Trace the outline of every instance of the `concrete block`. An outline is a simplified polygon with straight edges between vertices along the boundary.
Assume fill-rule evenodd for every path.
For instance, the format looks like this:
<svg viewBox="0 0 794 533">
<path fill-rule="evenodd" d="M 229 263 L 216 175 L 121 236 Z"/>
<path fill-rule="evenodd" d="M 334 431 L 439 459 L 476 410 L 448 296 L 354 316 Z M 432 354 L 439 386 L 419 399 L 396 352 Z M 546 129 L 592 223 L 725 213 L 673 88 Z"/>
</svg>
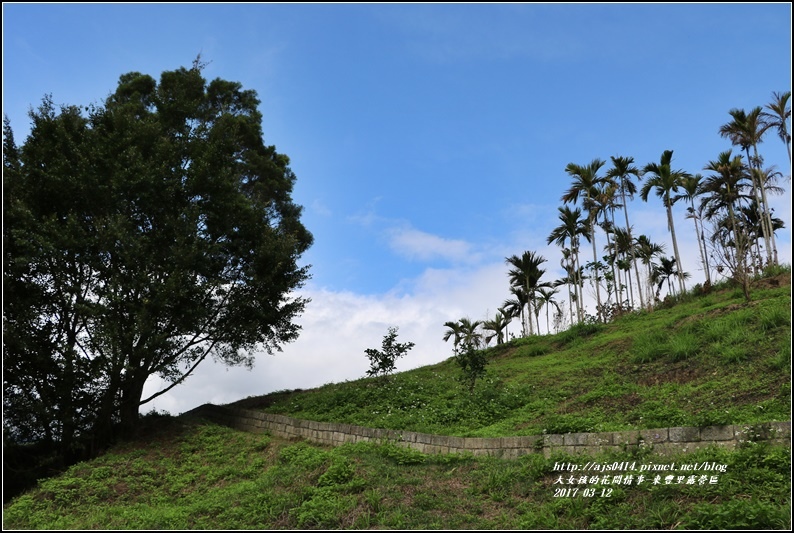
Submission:
<svg viewBox="0 0 794 533">
<path fill-rule="evenodd" d="M 484 440 L 483 438 L 469 437 L 465 439 L 464 447 L 469 450 L 484 449 L 485 447 Z"/>
<path fill-rule="evenodd" d="M 465 439 L 461 437 L 447 437 L 447 441 L 450 448 L 454 448 L 455 452 L 465 449 Z"/>
<path fill-rule="evenodd" d="M 564 435 L 556 434 L 547 434 L 543 436 L 543 447 L 555 447 L 564 445 Z"/>
<path fill-rule="evenodd" d="M 416 436 L 416 442 L 417 442 L 425 444 L 431 444 L 433 436 L 433 435 L 422 433 L 417 433 Z"/>
<path fill-rule="evenodd" d="M 569 433 L 564 435 L 563 436 L 563 442 L 564 446 L 582 446 L 587 445 L 588 433 Z"/>
<path fill-rule="evenodd" d="M 667 427 L 662 429 L 658 429 L 640 430 L 639 432 L 640 436 L 646 444 L 655 444 L 669 441 L 669 436 Z"/>
<path fill-rule="evenodd" d="M 612 439 L 610 433 L 588 433 L 585 440 L 587 446 L 595 446 L 595 447 L 612 444 Z"/>
<path fill-rule="evenodd" d="M 449 441 L 447 436 L 437 435 L 431 437 L 430 444 L 434 446 L 449 446 Z"/>
<path fill-rule="evenodd" d="M 700 429 L 700 438 L 704 441 L 716 441 L 733 440 L 735 436 L 734 433 L 734 426 L 730 425 L 724 426 L 709 426 Z"/>
<path fill-rule="evenodd" d="M 696 442 L 700 440 L 700 432 L 698 427 L 674 427 L 668 429 L 669 438 L 670 442 Z"/>
<path fill-rule="evenodd" d="M 612 444 L 617 446 L 628 445 L 637 445 L 639 437 L 639 431 L 634 430 L 630 430 L 631 431 L 612 432 Z"/>
</svg>

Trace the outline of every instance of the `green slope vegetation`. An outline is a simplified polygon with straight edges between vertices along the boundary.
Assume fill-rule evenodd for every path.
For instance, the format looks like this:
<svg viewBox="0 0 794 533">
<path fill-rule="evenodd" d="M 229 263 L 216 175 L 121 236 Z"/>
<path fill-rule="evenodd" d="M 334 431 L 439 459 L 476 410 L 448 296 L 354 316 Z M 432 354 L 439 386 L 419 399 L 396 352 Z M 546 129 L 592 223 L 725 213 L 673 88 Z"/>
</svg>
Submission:
<svg viewBox="0 0 794 533">
<path fill-rule="evenodd" d="M 582 324 L 556 335 L 519 339 L 489 350 L 488 376 L 478 383 L 472 395 L 458 381 L 461 372 L 452 358 L 441 363 L 393 375 L 387 383 L 369 378 L 302 391 L 284 391 L 261 397 L 243 399 L 234 405 L 308 419 L 447 435 L 488 437 L 550 433 L 611 431 L 679 426 L 701 426 L 790 420 L 791 303 L 789 274 L 758 281 L 751 302 L 746 302 L 738 290 L 722 288 L 707 295 L 692 296 L 674 306 L 624 316 L 609 324 Z"/>
<path fill-rule="evenodd" d="M 660 458 L 643 448 L 586 458 L 599 464 L 632 463 L 612 472 L 589 472 L 586 480 L 558 469 L 561 463 L 584 464 L 582 457 L 529 455 L 513 461 L 467 455 L 426 455 L 388 443 L 359 443 L 330 448 L 235 430 L 200 420 L 151 414 L 145 418 L 137 439 L 116 445 L 101 457 L 76 465 L 4 505 L 3 529 L 690 529 L 791 529 L 791 448 L 749 441 L 733 451 L 710 447 L 684 455 Z M 518 340 L 490 351 L 489 374 L 471 394 L 456 380 L 460 370 L 451 361 L 394 375 L 388 383 L 367 379 L 326 386 L 310 391 L 289 391 L 238 401 L 238 405 L 314 419 L 446 434 L 488 436 L 730 423 L 747 424 L 790 419 L 790 288 L 788 275 L 758 283 L 750 303 L 732 289 L 718 291 L 663 309 L 627 316 L 607 325 L 580 326 L 559 335 Z M 675 465 L 670 480 L 637 477 L 642 464 Z M 706 463 L 723 468 L 691 475 L 680 466 Z"/>
<path fill-rule="evenodd" d="M 610 474 L 608 484 L 562 485 L 554 463 L 582 461 L 577 457 L 528 455 L 513 461 L 457 455 L 426 455 L 390 444 L 356 443 L 332 449 L 250 433 L 193 420 L 162 418 L 137 441 L 117 446 L 102 457 L 73 466 L 61 476 L 40 482 L 38 487 L 16 499 L 4 508 L 3 529 L 428 529 L 788 529 L 790 525 L 790 449 L 751 443 L 735 452 L 707 448 L 683 457 L 665 458 L 668 463 L 714 463 L 726 466 L 724 473 L 711 472 L 701 484 L 699 475 L 693 482 L 654 483 L 649 475 L 642 483 L 616 483 Z M 640 453 L 607 455 L 596 459 L 606 462 L 631 460 L 639 465 L 659 459 Z M 560 498 L 562 488 L 573 490 Z"/>
</svg>

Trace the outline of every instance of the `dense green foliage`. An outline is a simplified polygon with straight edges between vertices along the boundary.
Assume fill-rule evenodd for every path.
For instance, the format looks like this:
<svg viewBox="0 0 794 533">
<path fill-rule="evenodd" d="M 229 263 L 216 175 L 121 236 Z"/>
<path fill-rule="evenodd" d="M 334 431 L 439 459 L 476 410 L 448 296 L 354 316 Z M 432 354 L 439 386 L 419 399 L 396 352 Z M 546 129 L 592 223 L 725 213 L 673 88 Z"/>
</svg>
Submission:
<svg viewBox="0 0 794 533">
<path fill-rule="evenodd" d="M 142 399 L 144 383 L 154 373 L 176 386 L 207 356 L 230 365 L 251 365 L 255 351 L 271 352 L 297 337 L 299 328 L 294 322 L 307 301 L 293 295 L 308 277 L 307 268 L 297 264 L 313 238 L 300 222 L 301 208 L 290 199 L 295 178 L 287 156 L 264 144 L 257 95 L 234 81 L 204 79 L 199 58 L 192 67 L 162 73 L 160 80 L 135 72 L 122 75 L 115 91 L 98 106 L 56 106 L 49 96 L 31 113 L 31 135 L 17 148 L 9 122 L 4 120 L 3 437 L 16 442 L 49 441 L 64 456 L 104 446 L 120 429 L 123 434 L 135 427 L 140 406 L 154 397 Z"/>
<path fill-rule="evenodd" d="M 513 461 L 458 455 L 428 455 L 387 443 L 357 443 L 332 449 L 178 419 L 160 419 L 141 440 L 118 446 L 100 458 L 73 466 L 66 474 L 47 480 L 4 508 L 3 526 L 7 529 L 501 529 L 786 529 L 790 527 L 790 450 L 751 443 L 736 451 L 708 448 L 683 456 L 663 458 L 665 464 L 717 463 L 726 467 L 713 483 L 652 483 L 651 476 L 641 485 L 594 484 L 596 495 L 583 497 L 583 484 L 575 496 L 558 497 L 560 472 L 553 470 L 556 463 L 582 464 L 581 458 L 559 455 L 548 458 L 532 454 Z M 661 461 L 646 451 L 598 456 L 596 462 L 633 461 L 636 465 Z"/>
<path fill-rule="evenodd" d="M 517 339 L 484 352 L 488 358 L 488 372 L 469 395 L 466 384 L 458 384 L 460 371 L 455 359 L 393 375 L 388 386 L 376 387 L 367 379 L 325 385 L 317 389 L 246 399 L 246 405 L 268 405 L 267 411 L 313 420 L 350 423 L 364 426 L 417 431 L 436 434 L 485 437 L 585 431 L 601 431 L 718 424 L 743 424 L 790 419 L 790 298 L 789 273 L 757 282 L 750 302 L 745 301 L 741 289 L 725 285 L 703 295 L 697 287 L 676 305 L 663 304 L 654 311 L 625 314 L 608 324 L 581 323 L 559 334 Z"/>
</svg>

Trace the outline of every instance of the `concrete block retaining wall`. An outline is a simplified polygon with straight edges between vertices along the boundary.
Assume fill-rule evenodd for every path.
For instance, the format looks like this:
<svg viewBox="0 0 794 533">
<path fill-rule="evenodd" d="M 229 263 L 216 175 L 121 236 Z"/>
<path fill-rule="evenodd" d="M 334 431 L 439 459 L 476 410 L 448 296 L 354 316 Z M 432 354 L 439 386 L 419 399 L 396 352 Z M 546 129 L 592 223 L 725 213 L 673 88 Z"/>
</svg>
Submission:
<svg viewBox="0 0 794 533">
<path fill-rule="evenodd" d="M 468 453 L 512 459 L 531 453 L 543 453 L 547 458 L 556 452 L 591 455 L 606 451 L 629 450 L 653 445 L 653 453 L 660 455 L 691 451 L 712 445 L 733 449 L 745 440 L 764 440 L 779 445 L 790 446 L 791 422 L 773 422 L 755 425 L 734 425 L 702 427 L 682 427 L 597 433 L 571 433 L 560 435 L 521 436 L 489 438 L 441 436 L 407 431 L 370 428 L 346 424 L 302 420 L 280 415 L 237 408 L 205 404 L 185 414 L 204 418 L 240 430 L 252 432 L 267 432 L 275 436 L 286 438 L 301 438 L 314 443 L 334 446 L 363 441 L 389 441 L 427 453 Z"/>
</svg>

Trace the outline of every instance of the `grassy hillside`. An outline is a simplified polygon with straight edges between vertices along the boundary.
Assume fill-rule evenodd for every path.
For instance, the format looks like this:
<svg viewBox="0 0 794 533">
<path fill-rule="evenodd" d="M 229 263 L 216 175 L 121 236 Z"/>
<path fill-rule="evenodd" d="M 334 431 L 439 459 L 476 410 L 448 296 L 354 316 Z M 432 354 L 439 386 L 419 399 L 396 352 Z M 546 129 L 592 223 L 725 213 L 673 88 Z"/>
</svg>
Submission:
<svg viewBox="0 0 794 533">
<path fill-rule="evenodd" d="M 396 374 L 386 383 L 369 378 L 303 391 L 286 391 L 239 401 L 235 405 L 308 419 L 447 435 L 487 437 L 557 433 L 750 423 L 790 420 L 791 299 L 789 274 L 756 282 L 752 301 L 745 302 L 739 290 L 718 289 L 707 295 L 693 296 L 676 305 L 647 312 L 630 314 L 606 325 L 580 325 L 557 335 L 519 339 L 491 350 L 487 377 L 479 382 L 472 396 L 458 380 L 460 370 L 451 358 L 439 364 Z"/>
<path fill-rule="evenodd" d="M 641 484 L 600 483 L 593 485 L 560 485 L 556 462 L 582 463 L 577 457 L 531 455 L 512 461 L 456 455 L 427 455 L 388 444 L 357 443 L 331 449 L 239 431 L 199 421 L 169 418 L 158 420 L 138 441 L 119 445 L 98 459 L 76 465 L 60 476 L 45 481 L 4 508 L 3 529 L 369 529 L 733 529 L 790 529 L 790 449 L 751 443 L 735 452 L 707 448 L 683 457 L 666 458 L 665 463 L 714 463 L 725 466 L 725 473 L 709 472 L 708 479 L 654 484 L 650 476 Z M 639 452 L 601 456 L 598 462 L 635 461 L 638 466 L 659 459 Z M 564 496 L 560 497 L 560 488 L 579 489 Z M 585 495 L 584 488 L 591 488 L 595 494 Z"/>
<path fill-rule="evenodd" d="M 635 476 L 631 483 L 597 471 L 584 481 L 558 469 L 561 463 L 583 464 L 582 457 L 529 455 L 513 461 L 458 455 L 430 456 L 390 444 L 360 443 L 329 448 L 242 432 L 191 418 L 148 415 L 137 440 L 119 444 L 97 459 L 74 466 L 4 506 L 3 529 L 443 529 L 790 529 L 791 450 L 750 441 L 734 452 L 710 447 L 687 455 L 659 458 L 646 449 L 606 454 L 592 459 L 601 465 L 625 461 L 633 465 L 608 474 Z M 492 436 L 730 423 L 745 424 L 790 419 L 790 279 L 788 275 L 759 283 L 749 304 L 731 289 L 692 298 L 673 307 L 628 316 L 606 326 L 581 326 L 555 336 L 519 340 L 490 352 L 489 374 L 471 396 L 457 380 L 458 370 L 452 361 L 395 375 L 387 384 L 368 379 L 241 400 L 238 405 L 314 419 L 464 436 Z M 640 467 L 653 463 L 670 465 L 675 478 L 654 483 L 651 474 L 638 483 Z M 705 463 L 723 468 L 691 476 L 680 465 Z"/>
</svg>

